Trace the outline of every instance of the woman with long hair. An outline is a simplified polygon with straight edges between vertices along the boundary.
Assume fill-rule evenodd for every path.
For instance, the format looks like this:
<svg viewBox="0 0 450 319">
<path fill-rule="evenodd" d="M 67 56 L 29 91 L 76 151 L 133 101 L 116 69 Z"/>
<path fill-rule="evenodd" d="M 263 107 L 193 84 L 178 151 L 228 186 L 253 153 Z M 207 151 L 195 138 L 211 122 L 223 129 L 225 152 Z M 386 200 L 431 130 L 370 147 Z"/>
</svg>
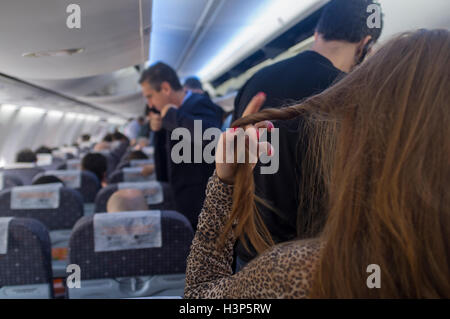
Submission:
<svg viewBox="0 0 450 319">
<path fill-rule="evenodd" d="M 450 298 L 450 290 L 450 33 L 446 30 L 420 30 L 398 36 L 379 49 L 372 57 L 334 86 L 300 104 L 282 109 L 269 109 L 256 113 L 265 97 L 255 97 L 247 108 L 247 116 L 236 121 L 232 126 L 250 129 L 272 126 L 268 120 L 290 120 L 300 116 L 306 119 L 310 147 L 307 154 L 309 174 L 300 189 L 323 188 L 328 216 L 323 230 L 317 238 L 293 241 L 274 246 L 255 208 L 254 188 L 252 171 L 254 163 L 225 163 L 220 157 L 228 151 L 237 133 L 233 130 L 222 134 L 216 158 L 216 170 L 208 185 L 206 198 L 188 260 L 185 297 L 194 298 Z M 247 237 L 260 255 L 236 274 L 232 275 L 233 246 L 236 239 Z M 379 269 L 379 282 L 376 288 L 368 283 L 371 269 Z M 256 142 L 260 153 L 272 153 L 270 144 Z M 248 145 L 257 138 L 252 134 Z M 307 200 L 310 194 L 304 193 L 302 197 Z M 237 153 L 250 151 L 237 149 Z"/>
</svg>

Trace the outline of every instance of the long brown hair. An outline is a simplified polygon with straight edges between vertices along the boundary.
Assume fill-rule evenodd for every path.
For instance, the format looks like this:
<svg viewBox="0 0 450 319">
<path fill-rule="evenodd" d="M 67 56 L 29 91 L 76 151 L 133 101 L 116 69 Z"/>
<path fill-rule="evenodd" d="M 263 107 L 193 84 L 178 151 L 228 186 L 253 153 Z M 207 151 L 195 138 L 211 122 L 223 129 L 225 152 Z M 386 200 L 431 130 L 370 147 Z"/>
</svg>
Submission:
<svg viewBox="0 0 450 319">
<path fill-rule="evenodd" d="M 302 116 L 309 124 L 311 141 L 308 159 L 312 161 L 307 167 L 314 170 L 313 177 L 302 182 L 310 189 L 316 184 L 324 183 L 327 202 L 328 217 L 321 238 L 324 244 L 314 278 L 310 297 L 343 298 L 423 298 L 450 297 L 450 108 L 450 33 L 446 30 L 420 30 L 398 36 L 379 49 L 371 58 L 334 86 L 299 105 L 282 109 L 268 109 L 236 121 L 232 126 L 243 126 L 265 120 L 285 120 Z M 246 191 L 252 181 L 248 166 L 239 166 L 236 181 L 246 177 L 246 184 L 235 184 L 234 201 L 253 201 L 253 195 Z M 369 264 L 379 265 L 381 270 L 381 289 L 369 289 L 365 283 L 369 275 L 366 271 Z M 270 241 L 261 234 L 255 241 L 255 231 L 237 227 L 253 242 Z M 246 220 L 255 212 L 245 205 L 246 212 L 233 205 L 235 217 L 246 216 Z"/>
</svg>

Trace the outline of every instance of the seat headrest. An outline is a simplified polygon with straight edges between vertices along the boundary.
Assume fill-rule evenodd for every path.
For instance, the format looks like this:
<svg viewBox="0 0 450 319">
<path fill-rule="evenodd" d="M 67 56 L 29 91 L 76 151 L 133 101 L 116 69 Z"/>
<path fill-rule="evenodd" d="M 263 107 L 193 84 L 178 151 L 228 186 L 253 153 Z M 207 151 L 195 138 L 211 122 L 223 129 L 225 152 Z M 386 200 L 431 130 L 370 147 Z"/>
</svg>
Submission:
<svg viewBox="0 0 450 319">
<path fill-rule="evenodd" d="M 175 211 L 145 211 L 141 212 L 105 213 L 82 218 L 73 229 L 69 243 L 70 255 L 70 263 L 78 264 L 83 270 L 81 275 L 83 279 L 94 279 L 184 273 L 186 266 L 186 261 L 194 234 L 191 226 L 187 218 Z"/>
</svg>

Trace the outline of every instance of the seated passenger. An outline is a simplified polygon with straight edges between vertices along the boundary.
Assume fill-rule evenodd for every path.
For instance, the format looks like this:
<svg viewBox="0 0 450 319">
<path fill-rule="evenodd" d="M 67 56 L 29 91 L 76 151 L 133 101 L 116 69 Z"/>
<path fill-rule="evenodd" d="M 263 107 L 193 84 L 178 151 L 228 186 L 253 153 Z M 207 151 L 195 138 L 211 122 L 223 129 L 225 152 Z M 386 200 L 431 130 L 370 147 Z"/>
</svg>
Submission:
<svg viewBox="0 0 450 319">
<path fill-rule="evenodd" d="M 207 129 L 212 127 L 221 128 L 222 109 L 216 105 L 208 98 L 202 95 L 183 90 L 176 72 L 169 65 L 159 62 L 144 71 L 139 81 L 148 105 L 157 111 L 151 113 L 151 127 L 155 134 L 155 163 L 158 180 L 163 181 L 167 177 L 174 193 L 177 205 L 177 210 L 188 218 L 195 228 L 197 220 L 203 202 L 206 184 L 214 169 L 213 164 L 201 163 L 194 163 L 193 156 L 188 163 L 183 162 L 176 164 L 171 158 L 172 147 L 179 142 L 171 139 L 171 133 L 178 128 L 188 129 L 192 137 L 190 147 L 195 150 L 194 143 L 203 143 L 203 141 L 194 141 L 194 120 L 200 120 L 202 125 L 202 133 Z"/>
<path fill-rule="evenodd" d="M 32 185 L 49 184 L 56 183 L 60 183 L 64 186 L 64 182 L 62 180 L 55 176 L 51 175 L 44 175 L 33 181 Z"/>
<path fill-rule="evenodd" d="M 81 136 L 81 141 L 84 142 L 90 142 L 91 137 L 90 134 L 84 134 L 82 135 Z"/>
<path fill-rule="evenodd" d="M 106 178 L 107 164 L 107 160 L 104 155 L 97 153 L 87 153 L 83 158 L 81 162 L 81 170 L 85 170 L 94 173 L 97 177 L 102 186 L 102 187 L 106 186 Z"/>
<path fill-rule="evenodd" d="M 115 141 L 120 142 L 124 142 L 129 143 L 129 138 L 125 135 L 122 133 L 118 131 L 115 131 L 112 135 L 112 141 L 115 142 Z"/>
<path fill-rule="evenodd" d="M 139 150 L 134 150 L 136 151 L 132 151 L 127 157 L 128 162 L 129 161 L 134 160 L 148 159 L 148 156 L 143 152 Z"/>
<path fill-rule="evenodd" d="M 112 134 L 110 133 L 109 133 L 105 135 L 102 141 L 107 142 L 112 142 L 113 140 Z"/>
<path fill-rule="evenodd" d="M 224 148 L 233 147 L 234 138 L 240 132 L 231 130 L 222 134 L 216 156 L 216 172 L 209 182 L 207 194 L 187 264 L 185 298 L 450 298 L 450 191 L 450 110 L 448 103 L 450 96 L 449 66 L 450 56 L 450 31 L 443 30 L 422 30 L 403 34 L 391 40 L 364 63 L 332 87 L 298 105 L 282 109 L 267 109 L 255 114 L 264 102 L 264 96 L 259 95 L 250 102 L 243 117 L 232 125 L 246 128 L 269 127 L 267 120 L 290 120 L 302 116 L 311 126 L 309 164 L 323 178 L 328 215 L 323 232 L 315 238 L 291 241 L 274 246 L 270 236 L 254 207 L 253 164 L 223 164 Z M 246 236 L 260 254 L 237 273 L 232 275 L 233 247 L 237 238 Z M 249 143 L 257 143 L 261 153 L 272 153 L 272 146 L 266 142 L 258 143 L 255 133 Z M 310 190 L 317 186 L 317 180 L 311 180 L 312 185 L 306 185 Z M 300 210 L 298 217 L 302 218 L 304 211 Z"/>
<path fill-rule="evenodd" d="M 148 206 L 144 195 L 141 190 L 133 189 L 123 189 L 115 192 L 109 199 L 107 203 L 107 212 L 109 213 L 129 211 L 139 211 L 148 210 Z"/>
<path fill-rule="evenodd" d="M 41 146 L 37 149 L 36 149 L 35 153 L 38 154 L 52 154 L 52 149 L 48 147 L 43 145 L 44 146 Z"/>
<path fill-rule="evenodd" d="M 37 159 L 37 157 L 35 153 L 30 149 L 26 148 L 28 149 L 23 149 L 17 153 L 16 160 L 17 163 L 36 163 Z"/>
</svg>

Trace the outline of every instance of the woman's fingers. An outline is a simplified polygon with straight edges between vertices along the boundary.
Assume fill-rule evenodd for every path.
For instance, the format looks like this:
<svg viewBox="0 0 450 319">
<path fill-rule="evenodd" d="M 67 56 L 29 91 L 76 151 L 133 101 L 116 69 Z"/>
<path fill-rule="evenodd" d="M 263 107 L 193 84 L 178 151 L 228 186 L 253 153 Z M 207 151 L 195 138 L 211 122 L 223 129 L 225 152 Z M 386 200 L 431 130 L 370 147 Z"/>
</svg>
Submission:
<svg viewBox="0 0 450 319">
<path fill-rule="evenodd" d="M 243 118 L 244 117 L 251 114 L 257 113 L 264 103 L 266 99 L 266 97 L 265 93 L 261 92 L 256 95 L 255 95 L 247 106 L 243 114 Z"/>
<path fill-rule="evenodd" d="M 266 121 L 259 122 L 254 125 L 254 127 L 260 129 L 264 129 L 264 128 L 268 130 L 270 132 L 273 128 L 274 130 L 274 124 L 270 121 Z"/>
<path fill-rule="evenodd" d="M 259 143 L 258 144 L 258 156 L 261 157 L 262 155 L 266 155 L 270 157 L 274 154 L 274 149 L 272 145 L 268 142 L 261 142 Z"/>
<path fill-rule="evenodd" d="M 251 126 L 244 131 L 242 128 L 230 129 L 221 134 L 216 153 L 216 162 L 219 163 L 233 164 L 240 163 L 247 163 L 256 164 L 261 154 L 265 154 L 271 156 L 273 149 L 270 143 L 266 142 L 260 142 L 260 135 L 261 129 Z M 267 123 L 265 123 L 266 127 L 267 127 Z"/>
</svg>

